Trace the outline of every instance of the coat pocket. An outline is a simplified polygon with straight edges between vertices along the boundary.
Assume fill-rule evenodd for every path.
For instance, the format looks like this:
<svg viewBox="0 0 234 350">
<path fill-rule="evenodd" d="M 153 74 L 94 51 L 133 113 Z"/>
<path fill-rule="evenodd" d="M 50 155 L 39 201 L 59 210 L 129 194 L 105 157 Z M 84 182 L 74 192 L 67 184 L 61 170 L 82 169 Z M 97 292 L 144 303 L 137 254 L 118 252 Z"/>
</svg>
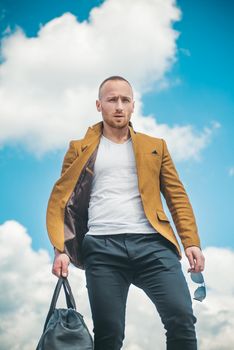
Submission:
<svg viewBox="0 0 234 350">
<path fill-rule="evenodd" d="M 159 210 L 157 210 L 157 217 L 159 221 L 164 221 L 170 223 L 170 221 L 164 212 L 165 211 Z"/>
</svg>

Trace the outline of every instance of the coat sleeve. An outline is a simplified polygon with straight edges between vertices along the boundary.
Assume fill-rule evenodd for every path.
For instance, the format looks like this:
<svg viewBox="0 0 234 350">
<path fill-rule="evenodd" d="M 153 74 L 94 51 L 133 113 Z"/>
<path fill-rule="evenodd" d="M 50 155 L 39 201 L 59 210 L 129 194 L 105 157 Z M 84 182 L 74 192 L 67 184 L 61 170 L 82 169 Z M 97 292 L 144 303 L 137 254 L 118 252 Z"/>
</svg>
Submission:
<svg viewBox="0 0 234 350">
<path fill-rule="evenodd" d="M 74 160 L 78 155 L 78 153 L 74 145 L 74 141 L 70 141 L 68 150 L 67 151 L 64 157 L 63 163 L 62 165 L 61 176 L 63 176 L 63 175 L 73 162 Z"/>
<path fill-rule="evenodd" d="M 73 140 L 69 142 L 69 147 L 64 157 L 62 165 L 61 174 L 61 178 L 65 173 L 66 171 L 70 166 L 78 155 L 78 151 L 76 149 L 74 145 L 75 142 Z M 58 251 L 63 252 L 65 251 L 62 251 L 57 249 Z M 54 251 L 56 249 L 54 245 Z"/>
<path fill-rule="evenodd" d="M 160 173 L 160 190 L 165 198 L 166 202 L 171 214 L 179 236 L 183 245 L 184 249 L 190 246 L 196 246 L 201 249 L 200 241 L 196 222 L 193 210 L 190 201 L 183 185 L 180 179 L 172 159 L 168 150 L 166 142 L 162 139 L 163 146 L 162 159 L 162 163 Z"/>
</svg>

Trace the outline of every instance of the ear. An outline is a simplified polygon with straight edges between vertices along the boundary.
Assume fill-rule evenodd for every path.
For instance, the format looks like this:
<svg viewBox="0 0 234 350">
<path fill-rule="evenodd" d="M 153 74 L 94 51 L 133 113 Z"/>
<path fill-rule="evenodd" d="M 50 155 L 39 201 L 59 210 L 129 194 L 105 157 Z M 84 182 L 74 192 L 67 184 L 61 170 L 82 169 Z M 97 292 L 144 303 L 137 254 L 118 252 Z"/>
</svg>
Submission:
<svg viewBox="0 0 234 350">
<path fill-rule="evenodd" d="M 96 100 L 96 107 L 99 112 L 101 112 L 101 104 L 100 100 Z"/>
</svg>

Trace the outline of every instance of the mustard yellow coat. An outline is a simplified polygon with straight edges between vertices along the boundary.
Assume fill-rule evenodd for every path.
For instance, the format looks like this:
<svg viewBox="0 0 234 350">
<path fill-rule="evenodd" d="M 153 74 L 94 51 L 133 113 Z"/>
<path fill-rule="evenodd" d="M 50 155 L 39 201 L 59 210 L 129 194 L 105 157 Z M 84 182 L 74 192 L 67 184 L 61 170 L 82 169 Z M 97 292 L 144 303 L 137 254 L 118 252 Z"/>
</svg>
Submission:
<svg viewBox="0 0 234 350">
<path fill-rule="evenodd" d="M 136 163 L 138 178 L 138 185 L 145 214 L 151 224 L 160 234 L 173 243 L 180 260 L 182 256 L 179 244 L 169 220 L 163 209 L 160 192 L 162 193 L 165 199 L 184 249 L 190 246 L 196 246 L 201 248 L 195 217 L 187 194 L 175 168 L 164 139 L 152 137 L 134 130 L 131 122 L 129 122 L 129 129 L 132 140 Z M 46 218 L 47 229 L 52 245 L 60 251 L 65 252 L 70 258 L 72 263 L 80 269 L 84 269 L 81 254 L 81 250 L 83 238 L 87 231 L 88 210 L 94 166 L 103 126 L 103 121 L 89 127 L 84 138 L 80 140 L 72 140 L 63 162 L 61 176 L 55 184 L 51 193 L 48 204 Z"/>
</svg>

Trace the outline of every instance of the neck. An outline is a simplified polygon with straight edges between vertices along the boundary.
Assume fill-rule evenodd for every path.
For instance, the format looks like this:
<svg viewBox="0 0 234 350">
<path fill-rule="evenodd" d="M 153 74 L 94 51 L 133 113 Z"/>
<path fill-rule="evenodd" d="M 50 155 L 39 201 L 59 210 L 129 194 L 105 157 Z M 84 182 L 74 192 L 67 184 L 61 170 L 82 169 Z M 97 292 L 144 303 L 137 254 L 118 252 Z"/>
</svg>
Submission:
<svg viewBox="0 0 234 350">
<path fill-rule="evenodd" d="M 129 139 L 130 137 L 130 132 L 127 124 L 126 127 L 119 129 L 111 127 L 104 122 L 103 123 L 103 127 L 102 134 L 107 138 L 114 142 L 119 143 L 123 143 Z"/>
</svg>

